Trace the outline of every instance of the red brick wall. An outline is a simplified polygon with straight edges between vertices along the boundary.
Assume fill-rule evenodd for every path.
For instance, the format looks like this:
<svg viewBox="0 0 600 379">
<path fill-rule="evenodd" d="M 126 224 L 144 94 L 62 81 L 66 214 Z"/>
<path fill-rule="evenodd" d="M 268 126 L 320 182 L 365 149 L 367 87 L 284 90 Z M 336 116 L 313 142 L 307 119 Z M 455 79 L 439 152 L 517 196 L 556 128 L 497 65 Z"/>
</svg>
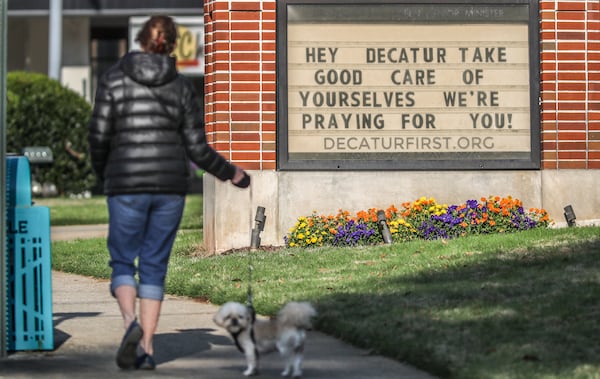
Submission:
<svg viewBox="0 0 600 379">
<path fill-rule="evenodd" d="M 600 4 L 599 0 L 575 1 L 545 1 L 540 1 L 541 41 L 542 153 L 542 167 L 546 169 L 600 169 Z"/>
<path fill-rule="evenodd" d="M 205 36 L 205 95 L 206 128 L 208 140 L 224 155 L 244 168 L 252 170 L 274 170 L 276 166 L 276 83 L 275 1 L 238 1 L 204 0 Z"/>
<path fill-rule="evenodd" d="M 276 28 L 275 0 L 244 1 L 204 0 L 204 13 L 206 28 L 206 125 L 209 141 L 223 154 L 246 169 L 261 170 L 274 170 L 276 166 L 276 74 L 275 32 Z M 600 0 L 576 1 L 540 0 L 541 92 L 542 168 L 547 169 L 600 169 Z"/>
</svg>

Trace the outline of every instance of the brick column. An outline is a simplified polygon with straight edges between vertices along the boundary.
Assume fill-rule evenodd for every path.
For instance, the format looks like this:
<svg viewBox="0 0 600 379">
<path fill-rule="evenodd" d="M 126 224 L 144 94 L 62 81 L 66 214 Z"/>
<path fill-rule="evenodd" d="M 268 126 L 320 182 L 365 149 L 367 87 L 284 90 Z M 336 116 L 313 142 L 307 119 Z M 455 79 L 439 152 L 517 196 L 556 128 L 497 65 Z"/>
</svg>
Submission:
<svg viewBox="0 0 600 379">
<path fill-rule="evenodd" d="M 205 33 L 205 94 L 206 129 L 209 142 L 226 157 L 248 170 L 274 170 L 276 166 L 276 80 L 275 1 L 237 1 L 205 0 L 204 5 Z"/>
<path fill-rule="evenodd" d="M 547 169 L 600 169 L 600 2 L 596 0 L 580 1 L 551 1 L 541 0 L 540 5 L 541 31 L 541 46 L 542 148 L 542 168 Z"/>
<path fill-rule="evenodd" d="M 252 186 L 246 190 L 240 190 L 209 175 L 204 176 L 204 245 L 208 252 L 219 252 L 234 248 L 249 246 L 251 229 L 254 225 L 254 214 L 257 206 L 264 206 L 267 210 L 268 226 L 261 236 L 264 244 L 280 243 L 282 237 L 277 222 L 276 131 L 276 4 L 275 0 L 257 1 L 204 0 L 205 37 L 205 121 L 208 141 L 218 151 L 234 163 L 248 170 L 252 177 Z"/>
</svg>

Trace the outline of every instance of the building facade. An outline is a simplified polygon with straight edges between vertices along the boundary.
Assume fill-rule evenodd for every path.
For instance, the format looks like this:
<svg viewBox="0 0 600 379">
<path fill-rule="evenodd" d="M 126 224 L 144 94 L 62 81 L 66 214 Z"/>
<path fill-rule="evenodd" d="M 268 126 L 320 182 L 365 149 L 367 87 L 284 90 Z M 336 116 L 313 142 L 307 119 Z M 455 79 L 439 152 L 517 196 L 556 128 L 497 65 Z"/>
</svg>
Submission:
<svg viewBox="0 0 600 379">
<path fill-rule="evenodd" d="M 128 50 L 137 48 L 131 34 L 139 24 L 139 19 L 154 14 L 168 14 L 177 18 L 189 29 L 195 30 L 203 28 L 201 2 L 188 0 L 175 0 L 171 1 L 157 0 L 150 1 L 134 0 L 115 1 L 103 0 L 94 1 L 82 0 L 62 0 L 62 43 L 60 79 L 63 84 L 79 92 L 89 100 L 93 98 L 97 78 Z M 49 70 L 49 16 L 50 12 L 48 0 L 8 0 L 8 40 L 7 71 L 23 70 L 47 74 Z M 187 67 L 190 79 L 194 80 L 199 91 L 203 91 L 203 71 L 191 70 Z M 192 52 L 203 57 L 203 34 Z"/>
</svg>

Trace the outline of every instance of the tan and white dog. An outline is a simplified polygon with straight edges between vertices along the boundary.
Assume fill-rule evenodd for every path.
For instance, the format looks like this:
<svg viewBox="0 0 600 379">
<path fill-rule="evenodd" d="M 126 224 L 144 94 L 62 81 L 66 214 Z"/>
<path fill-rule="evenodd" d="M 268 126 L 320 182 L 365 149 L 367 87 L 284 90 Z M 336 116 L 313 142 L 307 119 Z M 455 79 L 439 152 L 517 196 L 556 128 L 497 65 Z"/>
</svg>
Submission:
<svg viewBox="0 0 600 379">
<path fill-rule="evenodd" d="M 213 318 L 214 322 L 228 331 L 234 340 L 239 350 L 245 354 L 247 367 L 243 374 L 249 376 L 258 374 L 258 357 L 260 353 L 269 353 L 278 350 L 285 362 L 285 368 L 281 375 L 299 378 L 303 375 L 301 367 L 304 357 L 304 344 L 306 337 L 306 330 L 310 330 L 312 326 L 312 318 L 318 313 L 309 302 L 290 302 L 280 309 L 276 317 L 268 319 L 256 318 L 252 309 L 243 304 L 235 302 L 229 302 L 222 305 Z"/>
</svg>

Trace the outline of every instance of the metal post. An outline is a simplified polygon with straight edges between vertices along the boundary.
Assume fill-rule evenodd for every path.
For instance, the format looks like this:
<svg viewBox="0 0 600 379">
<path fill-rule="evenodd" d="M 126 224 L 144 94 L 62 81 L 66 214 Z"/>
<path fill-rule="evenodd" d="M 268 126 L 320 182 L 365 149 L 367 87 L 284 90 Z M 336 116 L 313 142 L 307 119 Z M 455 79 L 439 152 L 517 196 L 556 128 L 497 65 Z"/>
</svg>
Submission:
<svg viewBox="0 0 600 379">
<path fill-rule="evenodd" d="M 7 285 L 7 276 L 8 272 L 7 257 L 6 222 L 6 152 L 6 144 L 5 140 L 6 132 L 6 76 L 7 16 L 7 4 L 8 0 L 0 0 L 0 200 L 0 241 L 0 268 L 1 272 L 0 279 L 0 357 L 5 357 L 7 354 Z"/>
<path fill-rule="evenodd" d="M 49 27 L 48 73 L 48 76 L 53 79 L 60 80 L 61 59 L 62 51 L 62 0 L 50 0 Z"/>
<path fill-rule="evenodd" d="M 260 237 L 260 233 L 264 230 L 264 226 L 266 218 L 265 212 L 265 208 L 261 206 L 258 206 L 255 218 L 255 227 L 252 231 L 251 238 L 251 250 L 253 251 L 259 248 L 261 240 Z"/>
<path fill-rule="evenodd" d="M 382 210 L 378 210 L 380 211 L 377 211 L 377 220 L 378 228 L 382 236 L 383 240 L 386 244 L 391 244 L 393 241 L 392 237 L 391 232 L 388 225 L 387 226 L 387 221 L 385 213 L 386 212 Z"/>
</svg>

